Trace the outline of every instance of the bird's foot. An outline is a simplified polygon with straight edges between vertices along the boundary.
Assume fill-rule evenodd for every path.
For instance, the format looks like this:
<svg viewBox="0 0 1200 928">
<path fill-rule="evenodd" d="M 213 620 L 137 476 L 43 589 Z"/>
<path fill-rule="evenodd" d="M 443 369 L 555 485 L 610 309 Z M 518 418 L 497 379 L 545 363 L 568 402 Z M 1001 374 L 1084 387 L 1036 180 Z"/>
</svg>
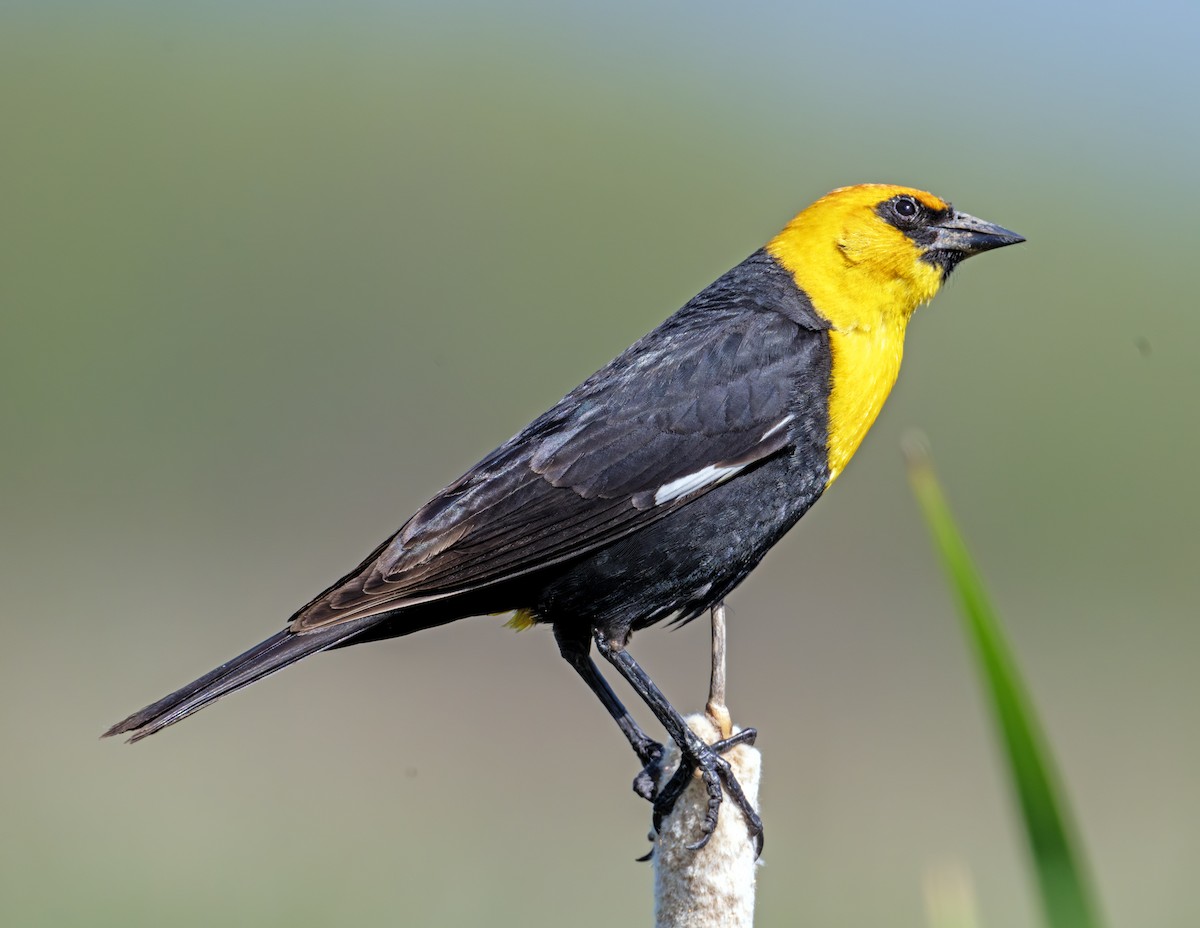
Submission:
<svg viewBox="0 0 1200 928">
<path fill-rule="evenodd" d="M 662 744 L 650 741 L 638 753 L 644 765 L 633 781 L 632 788 L 637 795 L 649 802 L 655 802 L 659 792 L 658 785 L 662 775 L 665 750 Z M 757 729 L 747 728 L 727 738 L 713 743 L 710 747 L 717 754 L 722 754 L 739 745 L 754 745 L 757 735 Z M 686 776 L 682 778 L 682 784 L 670 799 L 665 814 L 669 814 L 687 782 Z"/>
<path fill-rule="evenodd" d="M 755 843 L 756 857 L 760 855 L 763 847 L 763 827 L 761 819 L 746 797 L 729 764 L 721 755 L 740 744 L 753 745 L 757 736 L 756 729 L 749 728 L 709 745 L 700 742 L 685 749 L 678 767 L 661 789 L 657 789 L 662 770 L 661 757 L 646 766 L 634 781 L 634 790 L 641 796 L 653 802 L 653 825 L 655 832 L 660 832 L 663 821 L 671 812 L 697 770 L 701 773 L 708 797 L 706 812 L 698 838 L 688 849 L 698 850 L 707 844 L 716 828 L 720 806 L 723 798 L 722 787 L 742 814 L 749 834 Z"/>
<path fill-rule="evenodd" d="M 649 802 L 654 802 L 658 783 L 662 770 L 662 763 L 665 752 L 664 746 L 657 742 L 649 741 L 637 750 L 638 755 L 644 766 L 634 779 L 632 786 L 634 792 L 639 796 Z"/>
</svg>

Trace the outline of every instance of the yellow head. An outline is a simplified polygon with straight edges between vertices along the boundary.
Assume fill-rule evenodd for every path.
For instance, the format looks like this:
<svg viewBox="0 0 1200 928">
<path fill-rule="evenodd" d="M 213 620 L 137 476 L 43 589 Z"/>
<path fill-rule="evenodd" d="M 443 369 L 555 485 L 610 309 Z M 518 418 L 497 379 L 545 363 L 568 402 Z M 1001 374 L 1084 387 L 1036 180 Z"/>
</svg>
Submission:
<svg viewBox="0 0 1200 928">
<path fill-rule="evenodd" d="M 868 184 L 836 189 L 798 214 L 766 248 L 791 274 L 834 328 L 845 331 L 874 327 L 882 322 L 905 323 L 916 307 L 931 300 L 954 267 L 969 255 L 1024 240 L 1014 233 L 955 210 L 949 203 L 928 192 L 896 185 Z"/>
<path fill-rule="evenodd" d="M 848 463 L 877 416 L 899 373 L 907 321 L 918 306 L 932 299 L 955 266 L 969 255 L 1024 240 L 1017 234 L 955 210 L 950 204 L 927 192 L 902 186 L 871 184 L 837 189 L 802 211 L 766 248 L 809 297 L 816 312 L 829 322 L 832 368 L 828 412 L 828 462 L 831 484 Z"/>
</svg>

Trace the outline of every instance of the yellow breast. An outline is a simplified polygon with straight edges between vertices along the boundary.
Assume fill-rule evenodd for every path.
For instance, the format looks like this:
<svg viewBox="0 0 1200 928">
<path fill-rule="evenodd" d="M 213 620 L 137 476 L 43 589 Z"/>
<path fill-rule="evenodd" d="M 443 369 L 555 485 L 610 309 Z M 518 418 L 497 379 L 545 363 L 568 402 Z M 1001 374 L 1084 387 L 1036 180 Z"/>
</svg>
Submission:
<svg viewBox="0 0 1200 928">
<path fill-rule="evenodd" d="M 902 323 L 898 325 L 882 324 L 870 330 L 831 330 L 829 334 L 832 354 L 832 386 L 829 398 L 828 423 L 828 463 L 830 471 L 829 484 L 833 483 L 852 457 L 879 413 L 897 378 L 902 360 L 904 331 Z"/>
<path fill-rule="evenodd" d="M 799 214 L 765 248 L 792 276 L 798 288 L 808 296 L 816 312 L 829 323 L 832 366 L 828 413 L 828 464 L 831 484 L 843 471 L 877 417 L 899 374 L 906 326 L 915 308 L 931 299 L 942 284 L 942 272 L 924 260 L 922 248 L 899 229 L 883 220 L 876 209 L 881 201 L 902 193 L 918 198 L 932 209 L 947 208 L 944 202 L 925 192 L 895 186 L 864 185 L 834 191 Z"/>
</svg>

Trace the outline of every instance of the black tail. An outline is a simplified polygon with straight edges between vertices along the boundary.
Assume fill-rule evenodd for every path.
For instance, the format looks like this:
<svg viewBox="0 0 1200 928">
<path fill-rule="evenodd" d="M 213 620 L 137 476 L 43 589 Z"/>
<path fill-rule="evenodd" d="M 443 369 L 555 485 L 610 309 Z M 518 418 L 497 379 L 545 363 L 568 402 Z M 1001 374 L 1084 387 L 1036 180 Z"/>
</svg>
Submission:
<svg viewBox="0 0 1200 928">
<path fill-rule="evenodd" d="M 282 631 L 182 688 L 121 721 L 104 733 L 104 737 L 128 733 L 130 743 L 140 740 L 188 716 L 223 696 L 246 686 L 309 655 L 329 648 L 363 631 L 368 622 L 346 623 L 304 634 Z"/>
</svg>

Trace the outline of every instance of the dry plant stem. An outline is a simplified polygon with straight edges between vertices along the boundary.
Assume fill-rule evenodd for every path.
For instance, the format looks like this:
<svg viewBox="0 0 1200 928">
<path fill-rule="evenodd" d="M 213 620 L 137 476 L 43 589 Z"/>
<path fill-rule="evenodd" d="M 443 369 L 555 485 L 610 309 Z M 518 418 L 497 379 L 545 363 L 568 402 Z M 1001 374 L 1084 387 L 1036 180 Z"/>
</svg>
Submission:
<svg viewBox="0 0 1200 928">
<path fill-rule="evenodd" d="M 670 814 L 663 820 L 653 851 L 655 874 L 655 928 L 752 928 L 755 896 L 756 846 L 749 836 L 746 822 L 734 802 L 722 802 L 715 831 L 706 845 L 698 850 L 691 849 L 709 806 L 703 782 L 694 776 Z M 757 805 L 762 755 L 751 745 L 739 744 L 723 754 L 751 804 Z M 708 744 L 722 739 L 720 730 L 706 714 L 694 714 L 685 719 L 692 731 Z M 659 788 L 668 781 L 679 758 L 678 749 L 670 744 Z"/>
<path fill-rule="evenodd" d="M 701 779 L 694 776 L 668 816 L 661 823 L 653 854 L 655 873 L 655 928 L 752 928 L 755 896 L 756 845 L 748 838 L 747 823 L 733 802 L 722 802 L 716 828 L 707 844 L 697 851 L 690 847 L 708 809 L 708 797 Z M 704 715 L 690 715 L 686 720 L 691 730 L 709 745 L 736 734 L 725 700 L 725 615 L 723 603 L 712 609 L 713 652 L 710 692 Z M 750 804 L 757 806 L 762 755 L 749 744 L 738 744 L 723 754 Z M 679 760 L 678 748 L 671 744 L 663 764 L 658 785 L 660 791 L 669 781 Z"/>
<path fill-rule="evenodd" d="M 726 621 L 725 606 L 722 601 L 711 609 L 712 636 L 712 668 L 709 698 L 706 707 L 706 713 L 716 726 L 722 739 L 729 738 L 733 734 L 731 718 L 726 702 Z"/>
</svg>

